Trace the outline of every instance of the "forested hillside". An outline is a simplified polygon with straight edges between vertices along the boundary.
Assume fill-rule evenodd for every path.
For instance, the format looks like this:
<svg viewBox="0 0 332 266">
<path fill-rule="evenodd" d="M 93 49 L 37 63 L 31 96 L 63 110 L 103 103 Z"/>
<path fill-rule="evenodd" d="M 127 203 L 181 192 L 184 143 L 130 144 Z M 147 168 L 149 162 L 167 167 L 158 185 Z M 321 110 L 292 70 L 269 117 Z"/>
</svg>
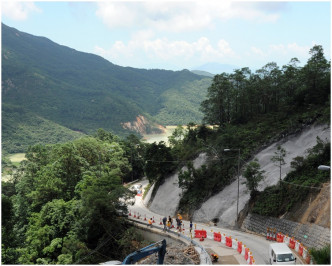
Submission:
<svg viewBox="0 0 332 266">
<path fill-rule="evenodd" d="M 73 49 L 59 45 L 46 38 L 33 36 L 2 24 L 2 105 L 16 106 L 45 119 L 74 131 L 90 134 L 99 128 L 110 130 L 118 134 L 124 134 L 123 123 L 135 120 L 138 115 L 144 115 L 149 119 L 166 125 L 174 123 L 178 124 L 192 121 L 199 123 L 202 117 L 202 113 L 198 109 L 200 101 L 205 95 L 212 79 L 194 74 L 187 70 L 179 71 L 153 70 L 138 69 L 118 66 L 96 55 L 79 52 Z M 11 127 L 8 120 L 3 120 L 3 129 L 6 142 L 19 142 L 17 138 L 8 131 Z M 4 117 L 10 117 L 12 121 L 17 116 L 6 113 L 13 108 L 3 108 Z M 187 98 L 182 91 L 187 91 L 194 90 L 193 97 Z M 25 151 L 15 148 L 7 147 L 9 152 Z M 26 147 L 25 143 L 21 143 L 22 147 Z M 34 139 L 38 142 L 38 136 Z M 68 138 L 65 133 L 64 139 Z M 22 125 L 21 129 L 27 127 Z"/>
</svg>

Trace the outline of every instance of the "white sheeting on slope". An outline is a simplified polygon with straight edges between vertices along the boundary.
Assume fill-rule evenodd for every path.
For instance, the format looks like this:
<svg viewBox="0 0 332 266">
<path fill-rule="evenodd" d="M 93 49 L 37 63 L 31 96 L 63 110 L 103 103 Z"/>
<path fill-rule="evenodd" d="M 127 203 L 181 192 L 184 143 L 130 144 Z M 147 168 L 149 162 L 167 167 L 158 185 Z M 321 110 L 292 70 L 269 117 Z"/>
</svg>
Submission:
<svg viewBox="0 0 332 266">
<path fill-rule="evenodd" d="M 178 173 L 176 173 L 166 179 L 164 183 L 160 186 L 149 208 L 151 211 L 159 214 L 168 216 L 169 215 L 174 216 L 179 203 L 182 190 L 178 186 Z M 197 168 L 201 167 L 205 163 L 207 156 L 204 152 L 197 157 L 194 161 L 194 167 Z M 148 197 L 144 201 L 145 205 L 149 198 Z M 186 170 L 187 168 L 183 166 L 182 170 Z"/>
<path fill-rule="evenodd" d="M 296 156 L 305 156 L 308 149 L 316 145 L 316 140 L 317 136 L 324 140 L 330 141 L 330 128 L 326 126 L 312 126 L 298 135 L 291 136 L 284 140 L 274 144 L 259 152 L 256 156 L 261 166 L 261 169 L 265 171 L 266 178 L 259 184 L 259 190 L 264 190 L 265 187 L 276 184 L 278 183 L 280 174 L 279 172 L 279 168 L 275 166 L 271 159 L 275 154 L 278 144 L 285 149 L 287 153 L 284 159 L 286 163 L 282 168 L 282 177 L 283 179 L 290 170 L 290 163 Z M 237 181 L 235 181 L 222 191 L 205 202 L 200 209 L 195 212 L 193 219 L 200 222 L 206 222 L 210 221 L 214 218 L 219 218 L 219 224 L 226 226 L 235 224 L 237 201 Z M 239 211 L 241 211 L 250 198 L 249 193 L 246 188 L 245 184 L 241 184 L 246 180 L 241 176 L 240 178 Z"/>
</svg>

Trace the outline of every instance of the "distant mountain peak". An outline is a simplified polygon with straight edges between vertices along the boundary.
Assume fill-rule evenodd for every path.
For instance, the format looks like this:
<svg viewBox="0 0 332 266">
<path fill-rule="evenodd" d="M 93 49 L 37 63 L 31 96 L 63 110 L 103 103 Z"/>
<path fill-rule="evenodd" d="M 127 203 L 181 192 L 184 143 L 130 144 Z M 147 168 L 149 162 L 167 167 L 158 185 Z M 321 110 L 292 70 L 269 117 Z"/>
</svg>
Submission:
<svg viewBox="0 0 332 266">
<path fill-rule="evenodd" d="M 220 63 L 216 62 L 209 62 L 197 67 L 194 67 L 193 70 L 196 71 L 203 71 L 208 72 L 214 74 L 229 73 L 233 73 L 235 69 L 238 69 L 239 67 L 235 65 L 225 64 Z"/>
</svg>

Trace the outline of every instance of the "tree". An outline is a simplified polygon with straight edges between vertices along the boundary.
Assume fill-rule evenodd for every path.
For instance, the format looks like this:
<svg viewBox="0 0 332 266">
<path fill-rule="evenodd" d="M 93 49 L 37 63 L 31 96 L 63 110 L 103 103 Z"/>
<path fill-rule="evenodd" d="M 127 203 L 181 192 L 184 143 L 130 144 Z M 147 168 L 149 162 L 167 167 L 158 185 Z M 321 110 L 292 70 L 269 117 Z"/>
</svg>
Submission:
<svg viewBox="0 0 332 266">
<path fill-rule="evenodd" d="M 165 178 L 166 174 L 172 172 L 174 165 L 174 161 L 173 157 L 171 153 L 171 148 L 167 147 L 164 142 L 160 141 L 159 144 L 153 143 L 147 146 L 146 152 L 144 157 L 146 162 L 145 167 L 145 172 L 150 183 L 153 183 L 158 180 Z"/>
<path fill-rule="evenodd" d="M 318 264 L 322 264 L 329 265 L 331 264 L 331 250 L 330 245 L 327 245 L 320 249 L 316 248 L 311 248 L 310 250 L 310 254 L 312 255 L 314 262 L 314 263 Z"/>
<path fill-rule="evenodd" d="M 174 147 L 182 144 L 183 139 L 185 135 L 185 131 L 183 127 L 180 125 L 178 125 L 174 131 L 173 131 L 171 136 L 168 137 L 168 141 L 171 147 Z"/>
<path fill-rule="evenodd" d="M 316 45 L 310 49 L 309 53 L 311 56 L 302 70 L 304 77 L 306 94 L 305 101 L 307 103 L 321 104 L 326 102 L 330 93 L 330 64 L 325 58 L 323 49 L 321 45 Z"/>
<path fill-rule="evenodd" d="M 286 150 L 279 145 L 277 147 L 277 151 L 276 149 L 275 154 L 271 159 L 271 161 L 275 163 L 275 165 L 279 168 L 280 176 L 279 180 L 281 185 L 281 176 L 282 166 L 286 164 L 284 160 L 284 158 L 286 155 Z"/>
<path fill-rule="evenodd" d="M 207 99 L 201 103 L 201 109 L 204 114 L 203 121 L 209 124 L 214 125 L 218 125 L 222 128 L 226 123 L 231 121 L 231 117 L 232 99 L 231 94 L 232 84 L 229 75 L 223 72 L 222 74 L 214 76 L 213 83 L 208 89 Z"/>
<path fill-rule="evenodd" d="M 249 191 L 251 191 L 251 195 L 255 195 L 256 194 L 259 183 L 261 181 L 266 177 L 263 175 L 265 171 L 261 170 L 260 169 L 260 164 L 259 164 L 257 159 L 254 159 L 256 160 L 250 162 L 247 166 L 245 170 L 243 175 L 246 179 L 246 185 Z"/>
</svg>

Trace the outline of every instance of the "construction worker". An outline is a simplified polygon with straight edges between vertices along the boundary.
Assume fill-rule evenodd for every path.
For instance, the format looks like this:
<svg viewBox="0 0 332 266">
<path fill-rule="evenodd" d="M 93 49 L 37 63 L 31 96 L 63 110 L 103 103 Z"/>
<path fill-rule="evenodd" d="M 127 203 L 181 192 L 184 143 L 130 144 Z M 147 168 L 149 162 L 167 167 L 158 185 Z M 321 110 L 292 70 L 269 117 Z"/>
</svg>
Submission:
<svg viewBox="0 0 332 266">
<path fill-rule="evenodd" d="M 212 262 L 217 262 L 219 257 L 218 256 L 217 254 L 213 253 L 211 255 Z"/>
<path fill-rule="evenodd" d="M 171 229 L 171 223 L 168 219 L 167 223 L 167 227 L 169 232 Z"/>
<path fill-rule="evenodd" d="M 163 230 L 164 231 L 166 231 L 167 228 L 166 227 L 167 217 L 166 216 L 162 219 L 163 227 L 164 225 Z"/>
<path fill-rule="evenodd" d="M 148 221 L 148 225 L 146 225 L 152 227 L 153 219 L 151 217 Z"/>
</svg>

